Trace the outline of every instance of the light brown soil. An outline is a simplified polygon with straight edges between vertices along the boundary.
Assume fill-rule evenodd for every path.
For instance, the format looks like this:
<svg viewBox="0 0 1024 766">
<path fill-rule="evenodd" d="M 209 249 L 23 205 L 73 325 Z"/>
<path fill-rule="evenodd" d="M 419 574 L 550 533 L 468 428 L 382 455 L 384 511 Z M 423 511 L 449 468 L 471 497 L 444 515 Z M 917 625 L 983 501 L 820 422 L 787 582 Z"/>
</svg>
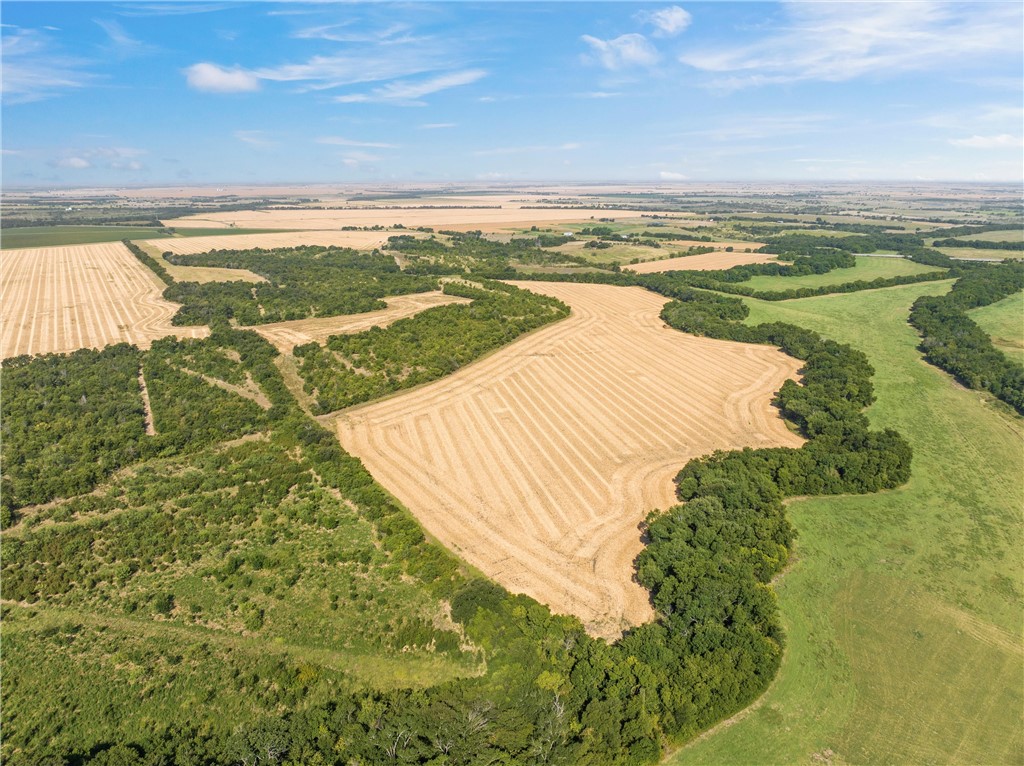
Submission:
<svg viewBox="0 0 1024 766">
<path fill-rule="evenodd" d="M 179 306 L 161 298 L 164 285 L 119 242 L 3 251 L 0 275 L 0 357 L 70 351 L 82 348 L 99 347 L 124 341 L 148 348 L 153 340 L 172 334 L 181 337 L 205 337 L 210 333 L 207 327 L 173 327 L 169 321 Z"/>
<path fill-rule="evenodd" d="M 150 240 L 146 243 L 163 252 L 167 251 L 183 255 L 208 252 L 217 249 L 246 249 L 259 247 L 265 249 L 295 247 L 302 245 L 340 246 L 363 250 L 371 250 L 385 243 L 388 237 L 396 234 L 416 232 L 335 231 L 316 230 L 286 232 L 190 237 Z"/>
<path fill-rule="evenodd" d="M 391 399 L 342 412 L 337 419 L 337 433 L 344 448 L 362 459 L 372 473 L 412 511 L 431 534 L 512 591 L 527 593 L 562 613 L 576 614 L 593 634 L 612 638 L 653 616 L 646 591 L 633 580 L 633 560 L 642 548 L 638 526 L 650 510 L 674 504 L 673 475 L 691 458 L 719 449 L 801 444 L 771 409 L 770 398 L 786 378 L 795 376 L 800 363 L 772 348 L 697 338 L 667 328 L 658 316 L 665 299 L 638 288 L 527 282 L 514 284 L 560 298 L 574 308 L 568 319 L 541 330 L 443 380 Z"/>
<path fill-rule="evenodd" d="M 175 281 L 182 281 L 202 283 L 232 281 L 267 282 L 265 278 L 246 269 L 233 269 L 217 267 L 193 266 L 184 266 L 171 263 L 163 257 L 163 253 L 171 248 L 160 248 L 160 243 L 174 240 L 150 240 L 134 242 L 161 264 Z"/>
<path fill-rule="evenodd" d="M 440 290 L 385 298 L 388 308 L 366 313 L 280 322 L 250 327 L 269 341 L 284 354 L 291 354 L 293 346 L 306 344 L 314 341 L 322 345 L 332 335 L 358 333 L 376 326 L 386 326 L 402 318 L 411 316 L 431 307 L 455 303 L 469 303 L 470 299 L 447 295 Z"/>
<path fill-rule="evenodd" d="M 772 262 L 776 260 L 775 255 L 757 253 L 727 252 L 716 252 L 705 254 L 625 265 L 621 267 L 639 273 L 647 273 L 662 272 L 674 270 L 722 270 L 741 265 Z"/>
<path fill-rule="evenodd" d="M 183 228 L 198 227 L 235 226 L 239 228 L 290 229 L 339 229 L 344 226 L 391 226 L 399 222 L 407 227 L 425 226 L 461 230 L 476 228 L 507 227 L 528 227 L 532 224 L 580 221 L 608 217 L 618 219 L 639 218 L 642 212 L 619 210 L 520 209 L 517 205 L 499 208 L 407 209 L 396 208 L 388 209 L 262 210 L 202 214 L 163 221 L 164 225 Z"/>
</svg>

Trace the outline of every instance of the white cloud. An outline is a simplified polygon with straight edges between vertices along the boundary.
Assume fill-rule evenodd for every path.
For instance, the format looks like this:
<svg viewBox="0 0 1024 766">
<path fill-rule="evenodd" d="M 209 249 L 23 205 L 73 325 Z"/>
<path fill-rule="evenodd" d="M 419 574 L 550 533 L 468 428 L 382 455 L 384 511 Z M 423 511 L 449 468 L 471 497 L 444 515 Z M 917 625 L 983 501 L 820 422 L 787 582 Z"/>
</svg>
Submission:
<svg viewBox="0 0 1024 766">
<path fill-rule="evenodd" d="M 578 98 L 599 99 L 603 99 L 619 97 L 624 94 L 620 92 L 598 91 L 589 92 L 576 94 Z"/>
<path fill-rule="evenodd" d="M 348 146 L 354 147 L 375 148 L 394 149 L 399 147 L 397 145 L 388 143 L 359 141 L 335 136 L 317 138 L 317 143 L 329 145 Z"/>
<path fill-rule="evenodd" d="M 76 169 L 87 169 L 93 167 L 91 162 L 84 158 L 75 156 L 60 159 L 56 163 L 56 167 Z"/>
<path fill-rule="evenodd" d="M 692 17 L 690 13 L 678 6 L 671 6 L 655 11 L 644 11 L 635 15 L 636 19 L 642 23 L 650 24 L 655 27 L 654 36 L 659 37 L 672 37 L 679 34 L 689 27 L 692 21 Z"/>
<path fill-rule="evenodd" d="M 264 131 L 258 130 L 241 130 L 233 132 L 234 137 L 240 141 L 256 148 L 270 148 L 277 145 L 276 142 L 269 139 Z"/>
<path fill-rule="evenodd" d="M 688 180 L 688 176 L 681 173 L 669 171 L 659 171 L 659 177 L 661 180 L 672 181 L 677 181 Z"/>
<path fill-rule="evenodd" d="M 320 39 L 334 42 L 351 43 L 365 43 L 386 44 L 407 43 L 415 39 L 405 34 L 410 28 L 408 24 L 402 23 L 394 23 L 382 29 L 366 31 L 358 31 L 352 28 L 352 21 L 339 24 L 325 25 L 304 28 L 293 33 L 292 37 L 299 39 Z"/>
<path fill-rule="evenodd" d="M 427 130 L 444 129 L 453 128 L 458 125 L 455 123 L 428 123 L 419 125 L 418 128 Z"/>
<path fill-rule="evenodd" d="M 705 71 L 727 75 L 714 84 L 729 88 L 808 80 L 841 81 L 869 75 L 885 76 L 908 71 L 927 71 L 985 61 L 1001 54 L 1020 56 L 1021 4 L 1009 3 L 879 2 L 834 3 L 830 2 L 791 2 L 783 3 L 787 22 L 759 42 L 730 46 L 717 41 L 713 47 L 696 48 L 679 57 L 681 62 Z"/>
<path fill-rule="evenodd" d="M 652 44 L 641 34 L 632 33 L 622 35 L 614 39 L 604 40 L 588 35 L 584 35 L 580 38 L 590 46 L 599 63 L 607 69 L 614 71 L 637 66 L 648 67 L 655 65 L 659 59 L 659 54 Z"/>
<path fill-rule="evenodd" d="M 575 142 L 568 142 L 558 145 L 542 145 L 520 146 L 501 147 L 490 149 L 476 151 L 472 153 L 477 156 L 493 156 L 514 154 L 529 153 L 563 151 L 573 151 L 582 148 L 582 144 Z"/>
<path fill-rule="evenodd" d="M 260 89 L 259 79 L 253 72 L 239 68 L 227 69 L 211 63 L 201 62 L 184 69 L 188 85 L 194 89 L 206 92 L 217 93 L 227 93 L 252 92 Z"/>
<path fill-rule="evenodd" d="M 967 148 L 986 149 L 1019 148 L 1024 146 L 1024 139 L 1020 136 L 1014 136 L 1010 134 L 998 134 L 1000 135 L 985 136 L 975 135 L 968 138 L 956 139 L 950 139 L 949 143 L 954 146 Z"/>
<path fill-rule="evenodd" d="M 444 90 L 473 83 L 487 76 L 487 71 L 478 69 L 471 69 L 439 75 L 419 82 L 396 81 L 375 89 L 369 93 L 353 94 L 337 97 L 333 100 L 339 103 L 387 103 L 406 106 L 423 105 L 422 97 Z"/>
</svg>

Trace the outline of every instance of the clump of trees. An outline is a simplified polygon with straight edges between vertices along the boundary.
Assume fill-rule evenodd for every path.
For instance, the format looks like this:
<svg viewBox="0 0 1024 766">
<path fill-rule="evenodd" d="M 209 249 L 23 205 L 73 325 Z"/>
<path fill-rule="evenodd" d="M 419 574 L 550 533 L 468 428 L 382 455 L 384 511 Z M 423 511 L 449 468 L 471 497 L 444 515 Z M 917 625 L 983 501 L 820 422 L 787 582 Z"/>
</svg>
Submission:
<svg viewBox="0 0 1024 766">
<path fill-rule="evenodd" d="M 315 397 L 317 413 L 330 412 L 442 377 L 453 372 L 489 351 L 508 343 L 524 333 L 568 315 L 568 307 L 554 299 L 493 281 L 483 281 L 481 288 L 455 282 L 445 283 L 445 293 L 472 299 L 472 304 L 454 304 L 432 308 L 383 328 L 376 327 L 358 334 L 332 336 L 325 347 L 312 343 L 295 347 L 294 354 L 300 361 L 299 371 L 306 382 L 305 389 Z"/>
<path fill-rule="evenodd" d="M 965 313 L 970 309 L 988 305 L 1024 289 L 1024 263 L 1005 262 L 1001 264 L 973 264 L 963 267 L 961 275 L 948 294 L 941 296 L 924 296 L 915 301 L 911 309 L 910 322 L 922 335 L 921 348 L 926 360 L 955 376 L 961 383 L 970 388 L 987 390 L 1024 415 L 1024 367 L 1010 359 L 993 345 L 990 337 Z"/>
</svg>

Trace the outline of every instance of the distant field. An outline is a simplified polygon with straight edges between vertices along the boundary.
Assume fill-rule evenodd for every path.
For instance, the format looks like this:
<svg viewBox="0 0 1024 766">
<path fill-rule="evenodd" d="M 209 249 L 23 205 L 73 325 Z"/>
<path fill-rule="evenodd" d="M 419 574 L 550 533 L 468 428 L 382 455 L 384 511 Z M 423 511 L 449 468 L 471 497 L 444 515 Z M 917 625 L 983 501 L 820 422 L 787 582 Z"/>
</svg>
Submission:
<svg viewBox="0 0 1024 766">
<path fill-rule="evenodd" d="M 1024 258 L 1024 251 L 1014 251 L 994 249 L 959 247 L 937 247 L 936 250 L 954 258 L 977 259 L 984 259 L 988 260 L 995 259 L 1019 259 Z"/>
<path fill-rule="evenodd" d="M 425 226 L 458 230 L 484 229 L 490 231 L 514 230 L 529 227 L 534 224 L 553 225 L 558 222 L 579 221 L 608 216 L 610 211 L 597 209 L 520 209 L 517 205 L 497 208 L 416 208 L 412 209 L 388 208 L 377 209 L 365 208 L 314 210 L 262 210 L 207 214 L 162 221 L 167 226 L 210 226 L 287 229 L 339 229 L 345 225 L 362 226 L 380 225 L 387 227 L 400 223 L 407 227 Z M 640 218 L 640 211 L 615 211 L 615 218 Z"/>
<path fill-rule="evenodd" d="M 21 227 L 5 229 L 0 232 L 0 249 L 15 249 L 119 241 L 125 239 L 146 239 L 169 238 L 173 236 L 189 237 L 214 236 L 221 233 L 240 234 L 252 233 L 260 230 L 232 230 L 193 228 L 177 229 L 175 235 L 163 234 L 160 228 L 154 227 L 98 226 L 61 226 Z"/>
<path fill-rule="evenodd" d="M 1021 509 L 1024 505 L 1024 481 L 1020 469 L 1024 422 L 980 393 L 963 389 L 945 373 L 921 361 L 917 334 L 906 323 L 910 304 L 919 296 L 945 292 L 949 281 L 775 303 L 750 300 L 751 322 L 788 321 L 864 350 L 874 367 L 877 402 L 867 411 L 874 427 L 896 427 L 914 446 L 914 474 L 906 487 L 874 495 L 793 500 L 788 511 L 799 533 L 794 562 L 777 586 L 787 634 L 787 652 L 778 678 L 758 704 L 731 725 L 701 739 L 668 761 L 672 764 L 1019 764 L 1024 758 L 1024 731 L 1020 720 L 1024 658 L 1020 633 L 1022 552 Z"/>
<path fill-rule="evenodd" d="M 276 232 L 256 231 L 248 233 L 234 230 L 221 230 L 220 234 L 213 236 L 199 236 L 184 238 L 164 239 L 151 243 L 165 251 L 183 255 L 207 252 L 214 249 L 247 249 L 259 247 L 269 249 L 307 245 L 340 246 L 363 250 L 369 250 L 384 244 L 391 235 L 402 233 L 416 236 L 416 232 L 400 231 L 298 231 Z"/>
<path fill-rule="evenodd" d="M 992 337 L 993 344 L 1010 358 L 1024 365 L 1024 293 L 1019 292 L 996 303 L 970 311 L 968 315 Z"/>
<path fill-rule="evenodd" d="M 959 237 L 957 239 L 999 242 L 1019 242 L 1024 241 L 1024 227 L 1020 228 L 1021 229 L 993 231 Z"/>
<path fill-rule="evenodd" d="M 147 348 L 154 339 L 173 334 L 182 337 L 203 337 L 210 331 L 205 327 L 173 327 L 169 322 L 179 307 L 161 297 L 164 285 L 119 242 L 8 251 L 3 257 L 4 267 L 0 277 L 2 333 L 0 337 L 0 353 L 3 357 L 75 350 L 125 341 Z"/>
<path fill-rule="evenodd" d="M 576 614 L 593 634 L 611 637 L 652 616 L 648 593 L 633 580 L 633 560 L 642 548 L 638 523 L 653 509 L 674 504 L 673 475 L 691 458 L 711 451 L 745 446 L 798 445 L 802 440 L 787 429 L 770 404 L 771 393 L 796 372 L 799 362 L 770 348 L 686 336 L 666 328 L 658 315 L 666 299 L 638 288 L 529 282 L 515 285 L 561 299 L 571 306 L 574 314 L 438 382 L 380 402 L 343 411 L 336 420 L 339 439 L 442 542 L 510 590 L 529 594 L 561 613 Z"/>
<path fill-rule="evenodd" d="M 839 284 L 860 280 L 870 281 L 875 279 L 918 274 L 942 270 L 935 267 L 922 265 L 905 259 L 876 257 L 857 257 L 855 267 L 836 269 L 825 274 L 818 274 L 795 277 L 769 276 L 756 276 L 741 284 L 757 290 L 782 290 L 803 287 L 816 287 Z"/>
<path fill-rule="evenodd" d="M 637 264 L 624 265 L 624 268 L 643 274 L 676 270 L 721 270 L 747 264 L 771 262 L 777 260 L 775 255 L 757 253 L 729 252 L 724 251 L 669 259 L 648 261 Z"/>
<path fill-rule="evenodd" d="M 173 280 L 180 281 L 204 283 L 211 282 L 236 281 L 265 282 L 264 278 L 246 269 L 236 269 L 202 266 L 184 266 L 171 263 L 163 257 L 163 252 L 170 250 L 167 245 L 178 242 L 176 240 L 165 239 L 161 240 L 148 240 L 135 243 L 164 267 Z M 181 240 L 187 242 L 191 240 Z"/>
</svg>

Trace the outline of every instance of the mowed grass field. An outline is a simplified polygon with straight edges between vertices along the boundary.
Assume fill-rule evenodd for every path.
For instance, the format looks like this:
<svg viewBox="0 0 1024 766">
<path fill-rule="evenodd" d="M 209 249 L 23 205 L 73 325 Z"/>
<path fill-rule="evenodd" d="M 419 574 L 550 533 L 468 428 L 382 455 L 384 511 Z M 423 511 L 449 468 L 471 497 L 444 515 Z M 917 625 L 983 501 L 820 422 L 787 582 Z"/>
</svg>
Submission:
<svg viewBox="0 0 1024 766">
<path fill-rule="evenodd" d="M 757 290 L 783 290 L 804 287 L 817 287 L 840 284 L 861 280 L 869 281 L 880 278 L 888 278 L 937 271 L 941 269 L 916 263 L 902 258 L 895 258 L 863 256 L 856 258 L 856 267 L 836 269 L 826 274 L 815 274 L 797 277 L 767 276 L 756 276 L 741 284 Z"/>
<path fill-rule="evenodd" d="M 1019 292 L 996 303 L 970 311 L 968 315 L 992 337 L 993 344 L 1010 358 L 1024 365 L 1024 292 Z"/>
<path fill-rule="evenodd" d="M 949 281 L 774 303 L 749 300 L 752 323 L 780 320 L 811 328 L 865 351 L 875 368 L 876 403 L 867 412 L 875 428 L 895 427 L 909 439 L 915 450 L 913 476 L 905 488 L 874 495 L 815 498 L 791 502 L 788 513 L 799 533 L 793 564 L 777 585 L 787 636 L 787 651 L 780 674 L 766 695 L 750 710 L 669 758 L 670 764 L 1016 764 L 1024 761 L 1021 617 L 1024 422 L 985 395 L 961 388 L 945 373 L 921 361 L 916 332 L 906 323 L 909 307 L 918 296 L 946 292 Z"/>
<path fill-rule="evenodd" d="M 0 249 L 16 249 L 38 247 L 46 247 L 119 241 L 125 239 L 152 239 L 180 237 L 214 236 L 226 234 L 238 235 L 242 234 L 263 233 L 263 230 L 185 228 L 176 230 L 174 235 L 165 233 L 158 227 L 111 226 L 97 225 L 68 225 L 62 226 L 22 227 L 4 229 L 0 234 Z"/>
</svg>

